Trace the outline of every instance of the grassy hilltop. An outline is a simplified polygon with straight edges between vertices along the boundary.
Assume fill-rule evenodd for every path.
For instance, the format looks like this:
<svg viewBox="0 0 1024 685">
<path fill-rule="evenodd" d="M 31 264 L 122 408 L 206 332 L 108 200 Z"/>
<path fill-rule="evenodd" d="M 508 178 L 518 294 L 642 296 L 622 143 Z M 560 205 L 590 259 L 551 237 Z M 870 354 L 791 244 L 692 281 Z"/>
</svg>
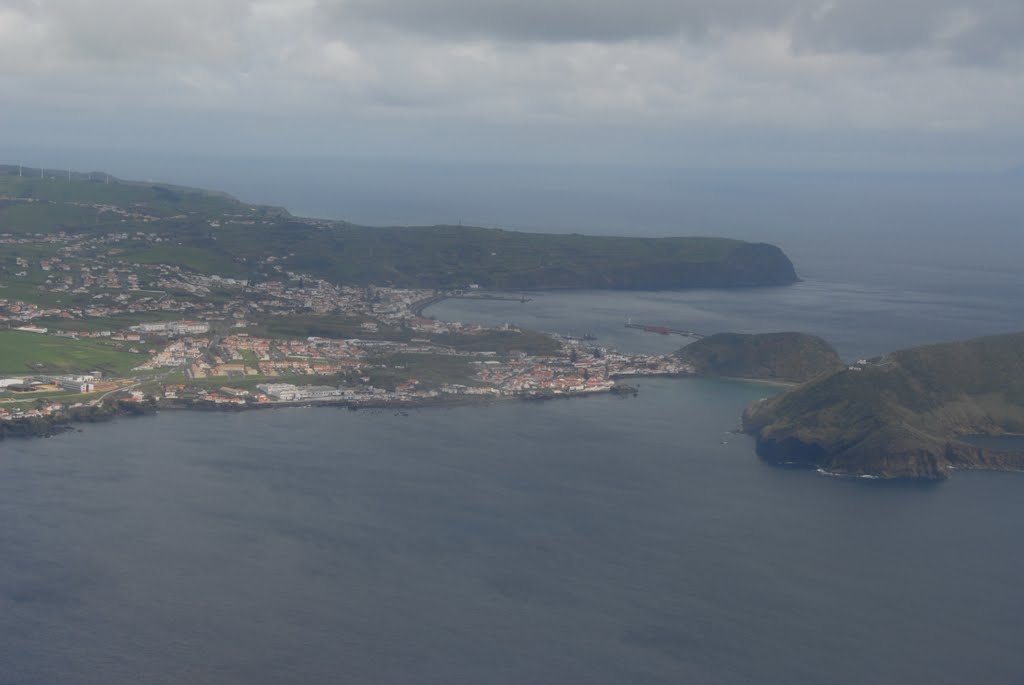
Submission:
<svg viewBox="0 0 1024 685">
<path fill-rule="evenodd" d="M 751 405 L 744 414 L 744 428 L 757 436 L 758 454 L 772 462 L 806 464 L 842 474 L 934 479 L 946 477 L 951 469 L 977 469 L 1024 468 L 1024 454 L 1002 452 L 969 444 L 963 438 L 976 435 L 1024 435 L 1024 332 L 960 342 L 924 346 L 905 350 L 821 377 L 773 398 Z"/>
<path fill-rule="evenodd" d="M 692 365 L 698 374 L 790 382 L 803 382 L 820 375 L 839 369 L 842 365 L 839 355 L 829 343 L 819 337 L 801 333 L 785 332 L 748 335 L 733 333 L 718 333 L 689 344 L 675 354 L 678 358 Z"/>
<path fill-rule="evenodd" d="M 172 185 L 121 180 L 100 172 L 84 173 L 72 172 L 70 181 L 66 172 L 23 168 L 19 177 L 19 166 L 0 165 L 0 214 L 4 233 L 50 232 L 55 229 L 86 232 L 113 228 L 128 223 L 137 223 L 145 218 L 164 219 L 177 216 L 199 220 L 248 209 L 246 205 L 224 193 Z M 100 210 L 94 205 L 106 205 L 125 209 L 134 212 L 133 222 L 123 221 L 124 215 Z M 253 211 L 285 214 L 284 209 L 253 206 Z"/>
<path fill-rule="evenodd" d="M 716 238 L 625 238 L 523 233 L 471 227 L 374 228 L 343 226 L 321 231 L 297 222 L 285 222 L 252 241 L 253 234 L 237 230 L 219 237 L 225 250 L 254 260 L 267 249 L 289 253 L 289 267 L 322 275 L 337 282 L 387 284 L 402 287 L 454 288 L 472 284 L 498 289 L 585 288 L 654 289 L 788 284 L 796 281 L 791 263 L 777 247 Z"/>
<path fill-rule="evenodd" d="M 17 166 L 0 166 L 0 233 L 18 235 L 58 232 L 103 234 L 118 231 L 141 231 L 158 234 L 167 239 L 158 247 L 142 245 L 119 256 L 139 264 L 170 264 L 201 272 L 243 278 L 274 277 L 282 268 L 352 285 L 376 284 L 403 287 L 456 288 L 478 283 L 481 287 L 511 289 L 578 288 L 664 289 L 672 288 L 783 285 L 798 280 L 790 260 L 776 246 L 718 238 L 627 238 L 540 234 L 457 226 L 371 228 L 342 222 L 297 218 L 280 208 L 245 204 L 225 194 L 170 185 L 109 179 L 104 173 L 72 173 L 23 169 L 21 177 Z"/>
<path fill-rule="evenodd" d="M 114 348 L 108 343 L 90 340 L 72 340 L 67 338 L 47 336 L 34 333 L 2 329 L 0 333 L 0 375 L 49 374 L 60 374 L 87 371 L 100 371 L 107 375 L 120 376 L 128 374 L 132 368 L 144 361 L 144 357 Z"/>
</svg>

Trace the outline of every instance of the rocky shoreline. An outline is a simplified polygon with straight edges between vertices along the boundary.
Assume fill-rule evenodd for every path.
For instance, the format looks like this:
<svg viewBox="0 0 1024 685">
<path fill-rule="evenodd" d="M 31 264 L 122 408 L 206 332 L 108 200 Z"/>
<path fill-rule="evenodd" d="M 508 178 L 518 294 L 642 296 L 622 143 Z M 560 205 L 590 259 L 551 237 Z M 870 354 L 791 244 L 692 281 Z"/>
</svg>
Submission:
<svg viewBox="0 0 1024 685">
<path fill-rule="evenodd" d="M 76 424 L 107 422 L 120 417 L 153 415 L 161 411 L 187 411 L 221 413 L 294 408 L 329 407 L 353 411 L 366 410 L 392 410 L 398 412 L 414 409 L 443 408 L 490 405 L 496 402 L 519 401 L 535 402 L 556 399 L 574 399 L 599 395 L 636 396 L 637 388 L 620 383 L 605 393 L 585 392 L 558 394 L 538 394 L 513 397 L 491 396 L 454 396 L 400 401 L 390 400 L 374 401 L 342 399 L 330 400 L 281 401 L 243 404 L 218 404 L 206 401 L 165 399 L 138 402 L 119 399 L 113 404 L 68 409 L 50 414 L 0 420 L 0 441 L 6 438 L 50 437 L 73 430 Z"/>
<path fill-rule="evenodd" d="M 774 397 L 750 405 L 743 414 L 743 429 L 755 437 L 757 453 L 768 463 L 813 467 L 834 474 L 892 479 L 942 480 L 956 470 L 1024 470 L 1024 452 L 1003 450 L 966 442 L 973 436 L 1018 436 L 1024 434 L 1024 332 L 912 348 L 856 363 L 830 374 L 823 375 Z"/>
</svg>

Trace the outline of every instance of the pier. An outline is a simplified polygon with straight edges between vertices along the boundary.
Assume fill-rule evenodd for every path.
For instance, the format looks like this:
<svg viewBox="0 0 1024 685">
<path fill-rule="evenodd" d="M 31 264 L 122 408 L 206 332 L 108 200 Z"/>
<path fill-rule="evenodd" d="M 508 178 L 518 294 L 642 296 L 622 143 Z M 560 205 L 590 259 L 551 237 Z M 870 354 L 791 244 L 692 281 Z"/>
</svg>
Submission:
<svg viewBox="0 0 1024 685">
<path fill-rule="evenodd" d="M 705 338 L 704 334 L 692 331 L 662 325 L 640 324 L 634 324 L 631 320 L 625 324 L 625 327 L 663 335 L 677 335 L 697 339 Z"/>
<path fill-rule="evenodd" d="M 520 302 L 524 304 L 533 300 L 526 296 L 525 294 L 517 296 L 501 295 L 483 292 L 476 293 L 462 293 L 450 295 L 450 299 L 465 299 Z"/>
</svg>

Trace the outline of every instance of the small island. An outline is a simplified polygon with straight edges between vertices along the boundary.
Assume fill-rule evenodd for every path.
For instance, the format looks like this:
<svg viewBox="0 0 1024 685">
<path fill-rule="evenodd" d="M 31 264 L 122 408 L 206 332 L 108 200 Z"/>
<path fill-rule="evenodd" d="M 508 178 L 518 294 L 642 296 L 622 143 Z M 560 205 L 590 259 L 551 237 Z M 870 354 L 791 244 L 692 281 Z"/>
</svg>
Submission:
<svg viewBox="0 0 1024 685">
<path fill-rule="evenodd" d="M 823 374 L 835 371 L 843 366 L 840 356 L 829 343 L 820 337 L 796 332 L 755 334 L 719 333 L 698 340 L 680 349 L 675 355 L 679 360 L 693 367 L 695 372 L 702 375 L 728 377 L 788 383 L 801 383 Z"/>
<path fill-rule="evenodd" d="M 856 363 L 749 406 L 743 416 L 743 428 L 756 437 L 758 454 L 768 462 L 813 467 L 832 474 L 881 478 L 944 479 L 955 469 L 1024 470 L 1024 452 L 997 449 L 970 440 L 978 436 L 1024 436 L 1024 332 L 913 348 Z"/>
</svg>

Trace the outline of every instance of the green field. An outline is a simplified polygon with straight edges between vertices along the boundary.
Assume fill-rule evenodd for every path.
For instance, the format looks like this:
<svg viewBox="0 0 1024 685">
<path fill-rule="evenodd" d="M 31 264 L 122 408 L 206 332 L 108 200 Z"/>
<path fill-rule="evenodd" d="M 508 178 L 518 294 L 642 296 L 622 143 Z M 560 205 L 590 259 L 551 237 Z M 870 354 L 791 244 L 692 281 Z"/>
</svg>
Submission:
<svg viewBox="0 0 1024 685">
<path fill-rule="evenodd" d="M 364 331 L 361 326 L 365 319 L 341 315 L 328 315 L 296 314 L 281 316 L 269 317 L 252 326 L 248 327 L 244 332 L 260 337 L 292 339 L 313 336 L 329 338 L 342 338 L 347 339 L 356 338 L 368 340 L 407 340 L 412 334 L 393 327 L 382 327 L 376 332 Z"/>
<path fill-rule="evenodd" d="M 29 268 L 36 269 L 40 268 L 36 262 L 40 259 L 51 258 L 57 255 L 65 245 L 59 243 L 24 243 L 4 245 L 0 259 L 0 265 L 18 269 L 15 265 L 15 257 L 22 257 L 33 262 Z"/>
<path fill-rule="evenodd" d="M 5 233 L 50 233 L 60 230 L 74 231 L 97 225 L 99 221 L 99 214 L 94 210 L 76 206 L 60 204 L 22 203 L 0 203 L 0 223 Z"/>
<path fill-rule="evenodd" d="M 47 307 L 75 302 L 82 298 L 72 294 L 48 292 L 40 290 L 38 286 L 23 279 L 0 281 L 0 299 L 5 299 L 12 302 L 21 301 Z"/>
<path fill-rule="evenodd" d="M 145 356 L 121 351 L 112 347 L 109 343 L 90 340 L 77 340 L 18 331 L 0 331 L 0 374 L 17 375 L 36 373 L 58 374 L 95 371 L 102 371 L 105 376 L 123 376 L 129 374 L 132 368 L 145 361 Z"/>
<path fill-rule="evenodd" d="M 167 245 L 146 248 L 139 250 L 127 250 L 118 257 L 123 260 L 140 264 L 164 264 L 177 266 L 203 273 L 231 277 L 246 278 L 251 274 L 251 270 L 220 253 L 195 247 Z"/>
<path fill-rule="evenodd" d="M 55 175 L 48 170 L 46 179 L 38 179 L 38 168 L 33 175 L 16 176 L 16 168 L 0 166 L 0 194 L 18 198 L 34 198 L 55 203 L 66 203 L 103 204 L 121 206 L 144 206 L 151 212 L 159 215 L 177 213 L 182 205 L 193 211 L 208 212 L 237 211 L 242 204 L 226 194 L 159 183 L 135 182 L 113 179 L 111 183 L 100 182 L 107 177 L 100 174 L 74 173 L 70 182 L 64 174 Z"/>
</svg>

